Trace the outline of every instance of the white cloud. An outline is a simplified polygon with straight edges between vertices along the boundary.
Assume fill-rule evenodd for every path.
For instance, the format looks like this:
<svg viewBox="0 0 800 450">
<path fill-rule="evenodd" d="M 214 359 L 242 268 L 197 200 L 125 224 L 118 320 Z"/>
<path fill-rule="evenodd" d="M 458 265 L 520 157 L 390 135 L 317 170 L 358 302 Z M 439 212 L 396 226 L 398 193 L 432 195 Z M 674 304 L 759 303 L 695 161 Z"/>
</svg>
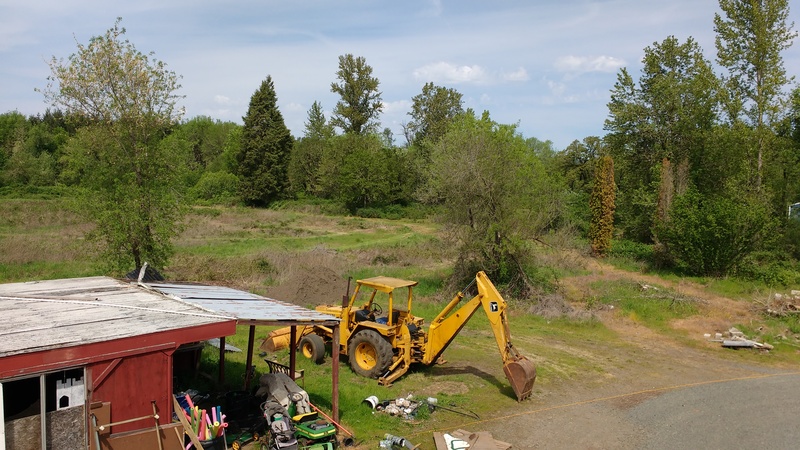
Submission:
<svg viewBox="0 0 800 450">
<path fill-rule="evenodd" d="M 566 85 L 563 83 L 553 81 L 548 79 L 547 84 L 550 91 L 554 96 L 561 97 L 566 90 Z"/>
<path fill-rule="evenodd" d="M 300 103 L 294 102 L 289 102 L 285 107 L 287 111 L 301 112 L 306 110 L 305 109 Z"/>
<path fill-rule="evenodd" d="M 432 17 L 438 17 L 442 15 L 443 9 L 442 0 L 430 0 L 430 4 L 428 8 L 424 9 L 422 13 L 423 16 Z"/>
<path fill-rule="evenodd" d="M 580 73 L 591 72 L 603 72 L 610 73 L 615 72 L 620 68 L 625 66 L 625 61 L 621 59 L 605 55 L 593 57 L 568 55 L 557 58 L 554 65 L 557 70 L 564 72 L 576 72 Z"/>
<path fill-rule="evenodd" d="M 440 62 L 429 64 L 414 70 L 413 75 L 415 79 L 427 82 L 440 82 L 457 84 L 462 83 L 482 83 L 487 82 L 489 78 L 487 73 L 482 67 L 477 65 L 467 66 L 459 66 L 445 62 Z"/>
<path fill-rule="evenodd" d="M 529 80 L 529 76 L 525 68 L 521 67 L 519 69 L 513 72 L 508 73 L 504 73 L 502 78 L 506 81 L 516 82 Z"/>
<path fill-rule="evenodd" d="M 383 102 L 383 112 L 386 114 L 400 113 L 404 113 L 410 110 L 411 106 L 411 101 L 407 100 L 398 100 L 400 101 L 387 102 Z"/>
<path fill-rule="evenodd" d="M 230 98 L 226 96 L 222 95 L 215 95 L 214 97 L 214 101 L 216 104 L 223 105 L 230 105 L 231 103 Z"/>
</svg>

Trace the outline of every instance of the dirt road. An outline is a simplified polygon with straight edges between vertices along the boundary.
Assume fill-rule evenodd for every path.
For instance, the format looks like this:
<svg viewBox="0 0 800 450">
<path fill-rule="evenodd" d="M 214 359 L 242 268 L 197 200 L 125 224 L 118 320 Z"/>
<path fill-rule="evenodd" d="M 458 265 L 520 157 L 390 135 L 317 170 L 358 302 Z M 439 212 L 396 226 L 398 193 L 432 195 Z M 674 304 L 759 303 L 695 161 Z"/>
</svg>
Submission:
<svg viewBox="0 0 800 450">
<path fill-rule="evenodd" d="M 538 381 L 531 399 L 478 421 L 464 420 L 459 427 L 467 431 L 490 431 L 496 439 L 513 444 L 514 449 L 659 449 L 798 448 L 800 428 L 800 389 L 796 389 L 800 376 L 800 368 L 775 365 L 765 353 L 764 358 L 742 357 L 748 350 L 729 350 L 709 341 L 702 335 L 726 330 L 734 325 L 759 320 L 747 303 L 711 294 L 702 286 L 690 282 L 665 280 L 651 275 L 621 270 L 589 259 L 586 264 L 591 273 L 562 280 L 563 287 L 572 298 L 593 296 L 592 283 L 601 280 L 624 280 L 666 288 L 698 300 L 702 314 L 669 324 L 694 340 L 691 345 L 641 325 L 616 311 L 607 309 L 596 312 L 604 325 L 616 333 L 617 338 L 613 344 L 593 342 L 564 344 L 549 341 L 546 345 L 563 346 L 558 350 L 582 360 L 591 360 L 595 370 L 590 373 L 566 376 L 567 381 Z M 496 370 L 496 359 L 463 361 L 464 367 L 449 366 L 453 371 L 479 369 L 488 373 Z M 423 449 L 434 449 L 429 431 L 410 436 Z M 290 298 L 305 296 L 306 302 L 312 302 L 316 291 L 293 289 L 281 294 Z M 317 284 L 328 287 L 338 282 L 334 272 Z M 377 442 L 366 443 L 358 449 L 376 448 Z M 557 371 L 558 360 L 548 361 L 548 366 Z M 524 348 L 525 342 L 516 342 Z"/>
<path fill-rule="evenodd" d="M 712 360 L 687 354 L 685 360 L 675 360 L 673 369 L 656 376 L 648 375 L 649 370 L 623 382 L 612 381 L 601 389 L 574 387 L 554 393 L 544 402 L 535 400 L 520 410 L 506 415 L 500 414 L 488 420 L 462 424 L 463 429 L 489 431 L 497 439 L 513 444 L 514 449 L 724 449 L 737 448 L 768 449 L 797 449 L 800 436 L 800 418 L 798 414 L 800 372 Z"/>
<path fill-rule="evenodd" d="M 498 413 L 489 419 L 462 424 L 464 430 L 489 431 L 496 439 L 513 444 L 514 449 L 726 449 L 734 448 L 787 449 L 800 447 L 800 427 L 800 368 L 773 365 L 765 354 L 763 366 L 756 358 L 739 358 L 736 350 L 724 349 L 704 338 L 703 333 L 726 330 L 734 324 L 756 319 L 747 303 L 709 294 L 700 286 L 686 282 L 670 282 L 652 276 L 628 272 L 594 262 L 593 274 L 563 281 L 572 289 L 589 289 L 590 282 L 602 279 L 625 279 L 669 288 L 702 301 L 702 315 L 671 324 L 697 340 L 694 346 L 688 346 L 640 325 L 612 311 L 601 312 L 601 319 L 607 327 L 615 330 L 626 347 L 573 349 L 577 352 L 591 352 L 603 365 L 603 374 L 576 377 L 578 381 L 552 385 L 515 409 Z"/>
</svg>

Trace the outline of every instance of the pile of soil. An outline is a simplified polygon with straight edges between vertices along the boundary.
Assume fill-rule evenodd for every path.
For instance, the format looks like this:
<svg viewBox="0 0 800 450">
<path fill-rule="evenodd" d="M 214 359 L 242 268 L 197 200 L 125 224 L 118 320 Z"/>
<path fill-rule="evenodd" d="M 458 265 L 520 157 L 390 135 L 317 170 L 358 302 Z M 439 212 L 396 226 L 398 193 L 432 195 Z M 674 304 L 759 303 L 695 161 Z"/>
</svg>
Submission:
<svg viewBox="0 0 800 450">
<path fill-rule="evenodd" d="M 346 293 L 347 283 L 332 267 L 308 267 L 303 270 L 296 270 L 286 276 L 285 280 L 276 286 L 272 286 L 266 289 L 266 297 L 293 303 L 297 305 L 313 309 L 315 306 L 327 304 L 341 304 L 341 296 Z"/>
</svg>

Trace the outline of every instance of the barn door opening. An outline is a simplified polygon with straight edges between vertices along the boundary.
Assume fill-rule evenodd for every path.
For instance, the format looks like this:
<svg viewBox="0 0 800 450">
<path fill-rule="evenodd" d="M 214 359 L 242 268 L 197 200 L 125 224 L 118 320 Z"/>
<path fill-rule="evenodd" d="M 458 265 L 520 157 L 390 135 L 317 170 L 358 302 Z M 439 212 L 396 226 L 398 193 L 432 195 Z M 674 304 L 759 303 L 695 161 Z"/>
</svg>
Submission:
<svg viewBox="0 0 800 450">
<path fill-rule="evenodd" d="M 83 368 L 66 370 L 35 376 L 4 381 L 0 390 L 2 398 L 2 408 L 0 414 L 3 424 L 3 433 L 0 433 L 0 450 L 71 450 L 85 448 L 87 444 L 86 423 L 86 400 L 85 373 Z"/>
</svg>

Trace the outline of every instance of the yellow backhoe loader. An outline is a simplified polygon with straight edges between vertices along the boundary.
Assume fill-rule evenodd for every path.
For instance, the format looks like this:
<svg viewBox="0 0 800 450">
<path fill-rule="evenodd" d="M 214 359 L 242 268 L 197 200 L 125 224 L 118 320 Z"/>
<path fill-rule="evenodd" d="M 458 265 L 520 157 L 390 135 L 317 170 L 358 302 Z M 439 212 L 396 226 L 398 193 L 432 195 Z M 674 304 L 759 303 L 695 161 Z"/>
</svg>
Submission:
<svg viewBox="0 0 800 450">
<path fill-rule="evenodd" d="M 433 320 L 427 332 L 423 328 L 424 318 L 412 315 L 413 289 L 417 282 L 382 276 L 358 280 L 353 293 L 339 305 L 318 305 L 317 310 L 340 318 L 340 353 L 346 355 L 353 370 L 360 375 L 378 379 L 379 384 L 389 385 L 407 372 L 413 363 L 428 365 L 435 363 L 475 312 L 482 307 L 489 319 L 504 366 L 504 372 L 519 402 L 530 396 L 536 375 L 534 364 L 518 352 L 511 342 L 506 312 L 507 304 L 484 272 L 479 272 L 464 292 L 459 292 Z M 298 349 L 305 356 L 320 364 L 324 360 L 326 343 L 332 342 L 332 330 L 326 327 L 315 326 L 298 329 Z M 287 336 L 289 330 L 275 330 L 267 339 L 278 340 Z M 465 294 L 473 289 L 478 292 L 464 303 Z M 272 341 L 271 348 L 278 348 L 288 344 L 288 339 L 283 345 Z"/>
</svg>

